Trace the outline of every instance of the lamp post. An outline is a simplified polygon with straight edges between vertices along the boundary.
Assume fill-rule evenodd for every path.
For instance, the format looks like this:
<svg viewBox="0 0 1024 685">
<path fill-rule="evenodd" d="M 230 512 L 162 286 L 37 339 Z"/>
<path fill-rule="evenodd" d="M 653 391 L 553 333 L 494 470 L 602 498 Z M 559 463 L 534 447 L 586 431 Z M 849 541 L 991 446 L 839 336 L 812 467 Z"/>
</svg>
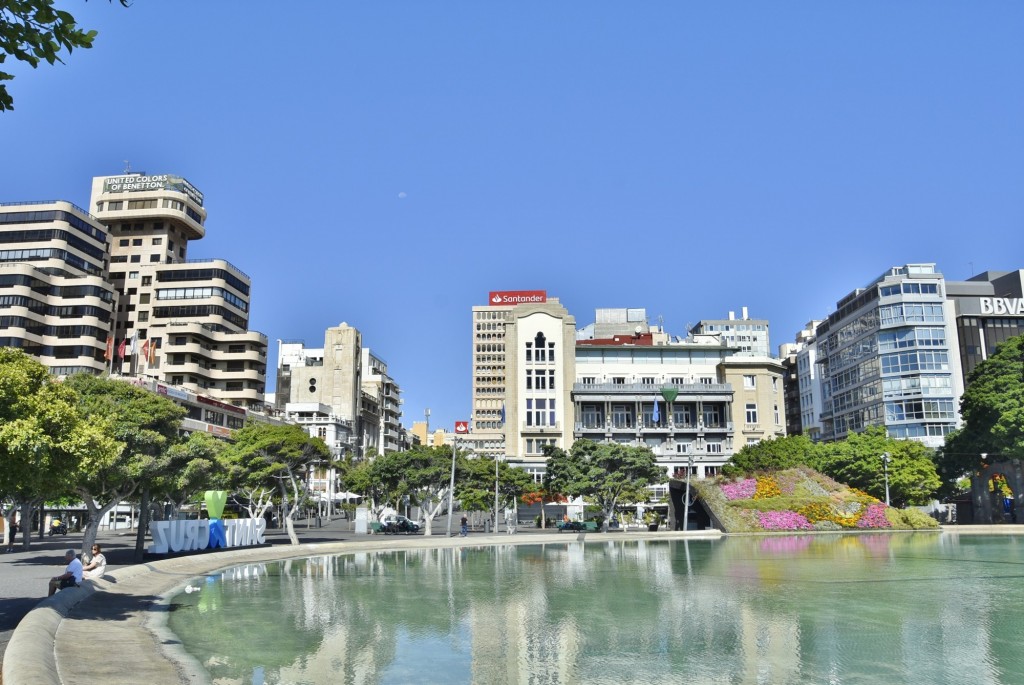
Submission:
<svg viewBox="0 0 1024 685">
<path fill-rule="evenodd" d="M 693 456 L 691 453 L 688 457 L 687 464 L 686 485 L 684 507 L 684 532 L 688 531 L 688 516 L 690 505 L 690 477 L 693 466 Z"/>
<path fill-rule="evenodd" d="M 880 456 L 883 464 L 883 469 L 885 484 L 885 502 L 888 507 L 890 504 L 889 482 L 888 473 L 888 468 L 891 458 L 889 453 L 887 451 Z"/>
<path fill-rule="evenodd" d="M 451 470 L 448 504 L 447 525 L 447 537 L 451 537 L 452 512 L 456 459 L 457 449 L 458 433 L 456 433 L 453 438 Z"/>
</svg>

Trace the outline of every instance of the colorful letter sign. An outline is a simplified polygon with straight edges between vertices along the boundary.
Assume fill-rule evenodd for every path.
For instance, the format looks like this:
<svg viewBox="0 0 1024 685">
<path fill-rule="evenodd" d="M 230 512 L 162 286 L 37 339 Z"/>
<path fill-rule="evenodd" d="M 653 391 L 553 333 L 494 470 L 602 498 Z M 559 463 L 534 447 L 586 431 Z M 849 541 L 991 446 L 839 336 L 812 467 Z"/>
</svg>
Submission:
<svg viewBox="0 0 1024 685">
<path fill-rule="evenodd" d="M 540 290 L 533 291 L 490 291 L 488 302 L 490 306 L 504 306 L 522 304 L 526 304 L 543 303 L 547 301 L 546 291 Z"/>
</svg>

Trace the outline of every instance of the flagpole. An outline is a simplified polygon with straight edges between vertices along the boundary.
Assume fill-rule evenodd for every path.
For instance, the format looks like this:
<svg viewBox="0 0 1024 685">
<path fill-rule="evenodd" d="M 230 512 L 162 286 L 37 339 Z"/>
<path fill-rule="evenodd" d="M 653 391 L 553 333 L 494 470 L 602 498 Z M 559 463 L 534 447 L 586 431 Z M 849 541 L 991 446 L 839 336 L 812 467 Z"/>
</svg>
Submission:
<svg viewBox="0 0 1024 685">
<path fill-rule="evenodd" d="M 456 458 L 457 450 L 458 433 L 455 433 L 453 439 L 451 470 L 448 504 L 447 527 L 447 537 L 451 538 L 452 513 Z"/>
</svg>

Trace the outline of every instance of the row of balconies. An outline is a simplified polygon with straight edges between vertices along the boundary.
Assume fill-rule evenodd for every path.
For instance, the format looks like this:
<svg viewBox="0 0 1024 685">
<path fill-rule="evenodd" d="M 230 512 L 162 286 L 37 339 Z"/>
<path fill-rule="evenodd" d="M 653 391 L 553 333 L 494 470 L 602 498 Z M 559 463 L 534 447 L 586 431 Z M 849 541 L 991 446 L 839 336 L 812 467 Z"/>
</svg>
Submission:
<svg viewBox="0 0 1024 685">
<path fill-rule="evenodd" d="M 576 422 L 575 427 L 575 433 L 588 432 L 603 432 L 607 433 L 624 432 L 702 432 L 729 433 L 734 431 L 733 421 L 708 423 L 699 422 L 695 424 L 689 423 L 685 424 L 668 422 L 667 424 L 647 425 L 642 422 L 637 425 L 630 425 L 631 422 L 620 422 L 609 421 L 605 422 Z"/>
<path fill-rule="evenodd" d="M 674 384 L 656 383 L 652 384 L 632 382 L 626 383 L 604 382 L 600 383 L 573 383 L 573 393 L 630 394 L 641 394 L 653 396 L 661 400 L 661 391 L 667 388 L 675 389 L 678 393 L 677 400 L 686 396 L 729 393 L 733 392 L 732 384 L 726 383 L 696 383 Z"/>
</svg>

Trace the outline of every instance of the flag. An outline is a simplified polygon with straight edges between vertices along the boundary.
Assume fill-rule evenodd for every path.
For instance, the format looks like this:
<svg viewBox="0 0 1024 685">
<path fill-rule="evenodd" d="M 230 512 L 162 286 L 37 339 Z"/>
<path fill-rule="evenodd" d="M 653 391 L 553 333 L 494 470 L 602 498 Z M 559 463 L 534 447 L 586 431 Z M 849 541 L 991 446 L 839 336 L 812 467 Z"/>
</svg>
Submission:
<svg viewBox="0 0 1024 685">
<path fill-rule="evenodd" d="M 108 361 L 112 360 L 114 353 L 114 337 L 109 335 L 106 344 L 106 351 L 105 349 L 104 359 Z"/>
<path fill-rule="evenodd" d="M 660 420 L 659 404 L 657 400 L 655 400 L 654 403 L 652 418 L 654 424 L 658 424 Z"/>
<path fill-rule="evenodd" d="M 154 340 L 150 341 L 149 356 L 147 361 L 148 365 L 152 366 L 155 362 L 155 355 L 157 347 L 157 339 L 152 339 Z"/>
<path fill-rule="evenodd" d="M 144 359 L 149 363 L 150 354 L 150 340 L 146 339 L 144 342 L 141 349 L 141 354 Z"/>
<path fill-rule="evenodd" d="M 122 340 L 118 347 L 118 358 L 124 358 L 126 350 L 126 346 L 128 341 L 126 337 L 126 339 Z"/>
<path fill-rule="evenodd" d="M 504 425 L 506 421 L 506 414 L 505 405 L 503 402 L 501 409 L 500 421 L 502 425 Z"/>
<path fill-rule="evenodd" d="M 138 348 L 137 344 L 138 338 L 138 331 L 134 331 L 129 346 L 129 354 L 134 355 L 136 354 Z"/>
</svg>

